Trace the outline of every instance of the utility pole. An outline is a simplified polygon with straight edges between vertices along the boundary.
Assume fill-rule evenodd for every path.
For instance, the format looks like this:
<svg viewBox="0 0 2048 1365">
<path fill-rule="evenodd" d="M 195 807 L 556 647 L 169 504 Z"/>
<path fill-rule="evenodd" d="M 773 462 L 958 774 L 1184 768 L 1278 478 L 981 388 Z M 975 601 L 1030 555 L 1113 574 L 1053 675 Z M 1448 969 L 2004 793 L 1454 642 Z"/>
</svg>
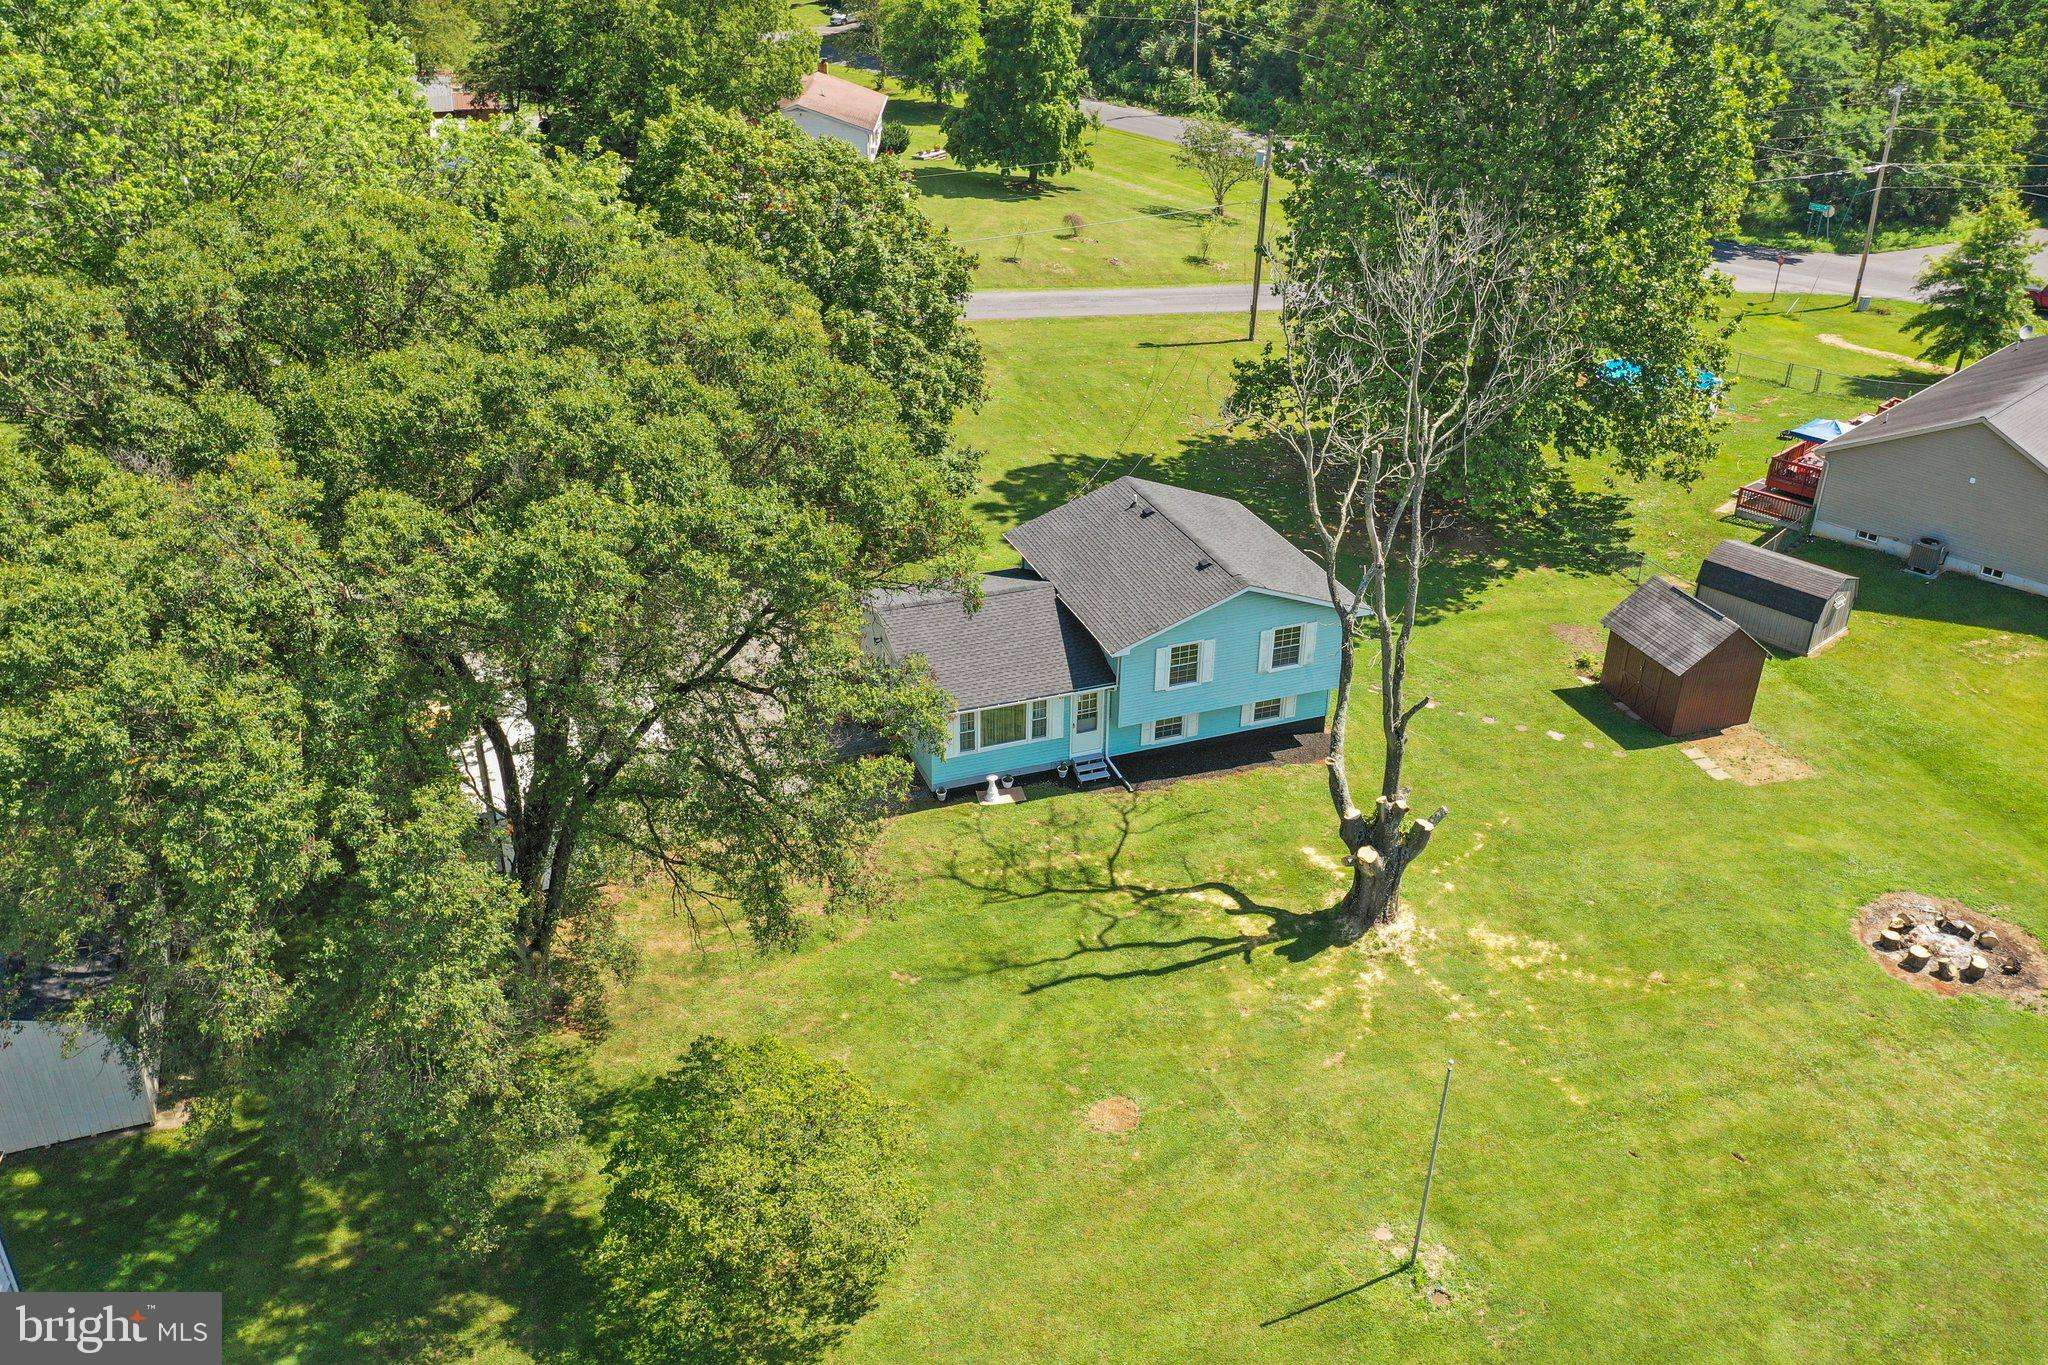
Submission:
<svg viewBox="0 0 2048 1365">
<path fill-rule="evenodd" d="M 1191 72 L 1198 86 L 1200 81 L 1199 60 L 1200 26 L 1200 0 L 1193 0 L 1193 15 Z"/>
<path fill-rule="evenodd" d="M 1447 1060 L 1439 1106 L 1426 1171 L 1419 1212 L 1408 1262 L 1411 1267 L 1417 1265 L 1430 1198 L 1439 1147 L 1444 1124 L 1454 1062 Z"/>
<path fill-rule="evenodd" d="M 1269 129 L 1264 150 L 1264 175 L 1262 183 L 1256 243 L 1254 253 L 1254 276 L 1251 295 L 1248 340 L 1255 341 L 1259 314 L 1263 264 L 1266 254 L 1267 215 L 1273 162 L 1273 134 Z"/>
<path fill-rule="evenodd" d="M 1863 297 L 1863 286 L 1891 156 L 1903 96 L 1907 87 L 1902 83 L 1893 87 L 1891 109 L 1869 213 L 1867 219 L 1865 236 L 1852 296 L 1852 311 L 1860 312 L 1867 309 L 1868 303 Z"/>
<path fill-rule="evenodd" d="M 1777 295 L 1783 267 L 1785 260 L 1785 252 L 1780 249 L 1775 252 L 1776 258 L 1776 267 L 1770 298 L 1773 302 Z"/>
</svg>

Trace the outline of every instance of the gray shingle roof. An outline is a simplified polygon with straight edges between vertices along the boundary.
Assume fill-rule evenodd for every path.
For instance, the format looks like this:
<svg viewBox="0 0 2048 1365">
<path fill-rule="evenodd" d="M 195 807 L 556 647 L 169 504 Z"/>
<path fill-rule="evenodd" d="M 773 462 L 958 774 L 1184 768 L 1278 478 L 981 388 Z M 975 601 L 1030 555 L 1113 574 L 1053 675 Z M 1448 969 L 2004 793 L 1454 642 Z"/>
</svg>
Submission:
<svg viewBox="0 0 2048 1365">
<path fill-rule="evenodd" d="M 1736 622 L 1692 596 L 1681 584 L 1661 576 L 1648 579 L 1604 618 L 1601 624 L 1669 672 L 1679 676 L 1691 670 L 1729 638 L 1742 632 Z"/>
<path fill-rule="evenodd" d="M 1877 415 L 1827 444 L 1826 453 L 1830 455 L 1910 434 L 1977 421 L 1985 422 L 2048 472 L 2048 336 L 2017 341 Z"/>
<path fill-rule="evenodd" d="M 1813 622 L 1820 620 L 1829 602 L 1840 592 L 1857 584 L 1856 578 L 1745 542 L 1730 539 L 1722 542 L 1703 560 L 1698 577 L 1698 587 L 1709 588 Z"/>
<path fill-rule="evenodd" d="M 1050 511 L 1008 533 L 1005 538 L 1037 573 L 1057 585 L 1060 597 L 1107 651 L 1115 654 L 1248 588 L 1327 602 L 1324 570 L 1250 509 L 1234 500 L 1125 476 Z"/>
<path fill-rule="evenodd" d="M 1059 601 L 1052 584 L 1022 572 L 987 575 L 983 581 L 984 600 L 980 611 L 969 612 L 960 593 L 914 590 L 877 594 L 868 603 L 880 624 L 888 657 L 900 662 L 921 655 L 937 681 L 964 710 L 1109 686 L 1115 677 L 1101 649 Z"/>
</svg>

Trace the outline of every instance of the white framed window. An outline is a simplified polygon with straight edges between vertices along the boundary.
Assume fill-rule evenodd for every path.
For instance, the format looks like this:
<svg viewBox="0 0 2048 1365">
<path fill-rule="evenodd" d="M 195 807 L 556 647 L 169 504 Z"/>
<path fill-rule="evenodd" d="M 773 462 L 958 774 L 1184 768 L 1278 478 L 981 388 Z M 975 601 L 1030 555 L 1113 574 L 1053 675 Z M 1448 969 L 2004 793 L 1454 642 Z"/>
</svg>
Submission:
<svg viewBox="0 0 2048 1365">
<path fill-rule="evenodd" d="M 1878 542 L 1879 538 L 1875 533 L 1873 533 L 1860 529 L 1854 532 L 1857 539 L 1865 542 L 1874 543 Z"/>
<path fill-rule="evenodd" d="M 1075 701 L 1074 722 L 1074 733 L 1079 734 L 1092 734 L 1099 728 L 1100 694 L 1091 692 L 1078 696 Z"/>
<path fill-rule="evenodd" d="M 1167 717 L 1144 723 L 1142 731 L 1143 743 L 1150 744 L 1192 738 L 1198 733 L 1199 718 L 1196 714 Z"/>
<path fill-rule="evenodd" d="M 1212 639 L 1168 645 L 1155 651 L 1155 689 L 1161 691 L 1207 683 L 1212 680 L 1215 643 Z"/>
<path fill-rule="evenodd" d="M 1061 733 L 1060 714 L 1048 698 L 1024 703 L 1016 703 L 957 713 L 950 756 L 1058 737 Z"/>
<path fill-rule="evenodd" d="M 1300 623 L 1267 630 L 1261 636 L 1259 672 L 1266 673 L 1304 666 L 1313 661 L 1316 630 L 1314 623 Z"/>
<path fill-rule="evenodd" d="M 1296 714 L 1297 698 L 1291 696 L 1268 699 L 1244 704 L 1241 708 L 1240 724 L 1247 727 L 1292 719 Z"/>
<path fill-rule="evenodd" d="M 1979 570 L 1980 574 L 1985 578 L 1996 581 L 2004 579 L 2006 575 L 2004 570 L 1987 566 Z"/>
</svg>

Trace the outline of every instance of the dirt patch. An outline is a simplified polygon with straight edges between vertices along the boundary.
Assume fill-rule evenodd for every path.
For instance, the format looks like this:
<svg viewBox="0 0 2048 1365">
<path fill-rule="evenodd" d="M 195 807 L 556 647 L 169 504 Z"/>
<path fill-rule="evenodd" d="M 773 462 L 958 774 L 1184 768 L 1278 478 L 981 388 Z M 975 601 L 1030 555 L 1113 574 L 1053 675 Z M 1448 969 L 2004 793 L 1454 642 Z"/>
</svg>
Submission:
<svg viewBox="0 0 2048 1365">
<path fill-rule="evenodd" d="M 2048 653 L 2048 647 L 2039 641 L 2026 639 L 2009 633 L 2001 632 L 1996 634 L 1964 642 L 1963 647 L 1982 661 L 2003 666 L 2028 662 Z"/>
<path fill-rule="evenodd" d="M 2000 919 L 1973 910 L 1960 902 L 1897 891 L 1880 897 L 1861 908 L 1854 923 L 1857 936 L 1889 974 L 1941 995 L 1989 995 L 2037 1007 L 2048 992 L 2048 957 L 2032 934 Z M 1982 975 L 1974 975 L 1972 961 L 1981 965 Z M 1924 959 L 1916 951 L 1916 946 L 1927 950 Z"/>
<path fill-rule="evenodd" d="M 1945 367 L 1920 358 L 1886 350 L 1864 346 L 1832 333 L 1820 333 L 1817 338 L 1821 343 L 1841 349 L 1892 361 L 1906 368 L 1926 373 L 1946 375 L 1951 372 Z"/>
<path fill-rule="evenodd" d="M 1594 627 L 1582 624 L 1553 623 L 1548 627 L 1552 635 L 1578 651 L 1591 655 L 1598 651 L 1602 643 L 1599 631 Z"/>
<path fill-rule="evenodd" d="M 1140 1123 L 1140 1110 L 1136 1100 L 1123 1096 L 1113 1096 L 1098 1101 L 1088 1107 L 1084 1114 L 1084 1123 L 1094 1132 L 1105 1134 L 1124 1134 L 1134 1131 Z"/>
<path fill-rule="evenodd" d="M 1753 726 L 1744 725 L 1692 742 L 1687 748 L 1695 750 L 1732 779 L 1749 787 L 1810 778 L 1815 771 L 1810 765 L 1785 750 Z"/>
</svg>

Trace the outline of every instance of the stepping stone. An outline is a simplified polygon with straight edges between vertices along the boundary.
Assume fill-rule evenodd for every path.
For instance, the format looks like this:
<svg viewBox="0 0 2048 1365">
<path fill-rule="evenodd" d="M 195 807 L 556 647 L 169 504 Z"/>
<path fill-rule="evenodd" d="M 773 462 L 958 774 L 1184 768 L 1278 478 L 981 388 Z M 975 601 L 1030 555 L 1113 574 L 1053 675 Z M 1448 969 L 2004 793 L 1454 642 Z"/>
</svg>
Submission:
<svg viewBox="0 0 2048 1365">
<path fill-rule="evenodd" d="M 1521 724 L 1517 723 L 1514 728 L 1518 732 L 1526 733 L 1529 728 L 1526 724 Z"/>
<path fill-rule="evenodd" d="M 1684 746 L 1680 751 L 1685 757 L 1696 762 L 1701 760 L 1704 756 L 1701 750 L 1694 746 Z"/>
<path fill-rule="evenodd" d="M 1545 734 L 1547 738 L 1553 741 L 1562 741 L 1565 737 L 1562 733 L 1554 730 L 1547 730 Z"/>
<path fill-rule="evenodd" d="M 1481 722 L 1488 725 L 1497 724 L 1496 718 L 1489 716 L 1481 716 Z"/>
<path fill-rule="evenodd" d="M 1587 749 L 1593 749 L 1597 747 L 1593 741 L 1589 740 L 1582 741 L 1582 746 Z"/>
</svg>

